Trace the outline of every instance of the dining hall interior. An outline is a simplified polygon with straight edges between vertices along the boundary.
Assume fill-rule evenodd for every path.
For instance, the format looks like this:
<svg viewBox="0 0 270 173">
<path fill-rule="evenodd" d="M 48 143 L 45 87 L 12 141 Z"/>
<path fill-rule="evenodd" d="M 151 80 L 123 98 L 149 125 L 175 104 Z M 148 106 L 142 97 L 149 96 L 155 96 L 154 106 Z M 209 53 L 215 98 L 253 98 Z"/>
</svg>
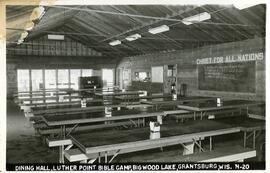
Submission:
<svg viewBox="0 0 270 173">
<path fill-rule="evenodd" d="M 112 4 L 98 5 L 7 5 L 5 9 L 6 27 L 6 162 L 10 164 L 35 163 L 88 164 L 133 163 L 214 162 L 265 162 L 265 145 L 266 57 L 266 4 L 249 5 L 245 4 L 185 4 L 164 4 L 140 5 L 134 4 L 116 5 Z"/>
</svg>

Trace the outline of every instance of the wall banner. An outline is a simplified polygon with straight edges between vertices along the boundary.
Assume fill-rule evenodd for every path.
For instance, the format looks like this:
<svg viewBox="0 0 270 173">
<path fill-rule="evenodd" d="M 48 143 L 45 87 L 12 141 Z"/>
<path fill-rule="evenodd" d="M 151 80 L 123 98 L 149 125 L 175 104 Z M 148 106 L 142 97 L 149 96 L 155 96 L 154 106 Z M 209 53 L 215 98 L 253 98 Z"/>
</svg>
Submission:
<svg viewBox="0 0 270 173">
<path fill-rule="evenodd" d="M 199 59 L 196 60 L 196 62 L 198 65 L 203 64 L 214 64 L 225 63 L 242 62 L 255 61 L 259 60 L 263 60 L 264 58 L 264 53 L 262 52 L 256 52 L 258 53 L 253 53 L 241 54 L 231 55 L 215 57 L 211 57 Z"/>
</svg>

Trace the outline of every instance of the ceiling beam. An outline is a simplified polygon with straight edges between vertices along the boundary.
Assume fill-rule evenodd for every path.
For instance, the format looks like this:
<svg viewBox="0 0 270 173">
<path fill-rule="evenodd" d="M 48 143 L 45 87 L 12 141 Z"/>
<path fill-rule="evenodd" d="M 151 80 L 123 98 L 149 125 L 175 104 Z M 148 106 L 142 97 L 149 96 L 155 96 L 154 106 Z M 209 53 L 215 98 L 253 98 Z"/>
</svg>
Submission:
<svg viewBox="0 0 270 173">
<path fill-rule="evenodd" d="M 131 32 L 145 28 L 154 24 L 156 24 L 165 20 L 157 19 L 159 20 L 153 20 L 147 23 L 144 23 L 141 25 L 130 29 L 122 32 L 118 34 L 105 39 L 100 41 L 101 42 L 102 42 L 113 39 L 113 38 L 121 36 Z M 177 17 L 179 14 L 184 13 L 186 12 L 194 9 L 198 7 L 194 7 L 192 8 L 188 8 L 184 10 L 178 11 L 180 12 L 175 12 L 174 14 L 166 16 L 167 19 L 174 18 L 172 17 Z M 181 20 L 177 22 L 181 22 L 182 24 L 182 20 Z"/>
</svg>

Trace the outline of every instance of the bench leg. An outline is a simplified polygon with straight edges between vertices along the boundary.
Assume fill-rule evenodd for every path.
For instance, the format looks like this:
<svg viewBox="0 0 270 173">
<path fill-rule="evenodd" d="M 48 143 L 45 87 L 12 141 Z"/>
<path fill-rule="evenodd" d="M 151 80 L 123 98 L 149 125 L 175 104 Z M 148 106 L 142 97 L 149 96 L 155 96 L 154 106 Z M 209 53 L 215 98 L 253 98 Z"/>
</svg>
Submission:
<svg viewBox="0 0 270 173">
<path fill-rule="evenodd" d="M 196 143 L 193 142 L 189 142 L 191 143 L 186 143 L 184 146 L 183 155 L 187 155 L 195 153 L 194 152 L 194 144 Z"/>
<path fill-rule="evenodd" d="M 84 161 L 80 161 L 80 163 L 87 163 L 87 160 L 82 160 Z"/>
<path fill-rule="evenodd" d="M 64 162 L 64 146 L 60 146 L 59 149 L 59 162 L 63 164 Z"/>
<path fill-rule="evenodd" d="M 106 150 L 105 154 L 104 158 L 105 156 L 105 163 L 109 162 L 108 161 L 108 155 Z"/>
<path fill-rule="evenodd" d="M 243 145 L 245 145 L 242 147 L 246 148 L 246 135 L 247 135 L 245 130 L 244 135 L 244 140 L 243 143 L 244 141 Z"/>
<path fill-rule="evenodd" d="M 210 136 L 209 141 L 209 150 L 212 151 L 212 136 Z"/>
<path fill-rule="evenodd" d="M 99 163 L 101 163 L 101 158 L 100 153 L 99 151 L 98 162 Z"/>
</svg>

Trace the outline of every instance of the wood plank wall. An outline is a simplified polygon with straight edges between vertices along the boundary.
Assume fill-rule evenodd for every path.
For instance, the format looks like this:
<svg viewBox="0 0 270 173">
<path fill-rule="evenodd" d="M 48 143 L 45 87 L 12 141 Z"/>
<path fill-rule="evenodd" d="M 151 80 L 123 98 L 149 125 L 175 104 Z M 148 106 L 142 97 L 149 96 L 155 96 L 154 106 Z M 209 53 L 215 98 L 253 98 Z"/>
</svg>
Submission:
<svg viewBox="0 0 270 173">
<path fill-rule="evenodd" d="M 7 55 L 7 97 L 10 98 L 17 89 L 17 69 L 93 69 L 93 75 L 102 76 L 101 68 L 111 68 L 115 69 L 117 63 L 120 59 L 104 56 L 100 53 L 72 40 L 68 38 L 63 41 L 50 41 L 43 37 L 28 43 L 35 43 L 37 42 L 42 45 L 27 45 L 17 46 L 14 48 L 8 48 Z"/>
<path fill-rule="evenodd" d="M 47 35 L 45 35 L 37 39 L 35 39 L 31 41 L 25 42 L 25 44 L 18 45 L 14 47 L 7 48 L 7 54 L 12 55 L 30 55 L 37 56 L 102 56 L 102 53 L 96 51 L 90 48 L 67 37 L 66 36 L 64 41 L 50 40 L 47 39 Z"/>
<path fill-rule="evenodd" d="M 265 44 L 264 39 L 258 38 L 253 38 L 255 39 L 246 40 L 238 42 L 234 42 L 215 45 L 198 48 L 172 52 L 162 53 L 157 53 L 145 55 L 124 58 L 117 66 L 118 69 L 131 69 L 132 73 L 132 79 L 136 78 L 133 73 L 139 70 L 143 71 L 147 71 L 151 70 L 151 66 L 157 66 L 164 65 L 177 64 L 178 70 L 177 79 L 179 84 L 183 83 L 187 83 L 187 95 L 217 96 L 246 99 L 257 100 L 265 100 L 265 56 L 263 61 L 256 61 L 256 93 L 225 92 L 200 90 L 198 90 L 198 74 L 197 70 L 196 59 L 209 57 L 222 56 L 230 55 L 245 52 L 256 52 L 260 51 L 264 52 L 265 48 Z M 180 86 L 178 85 L 178 91 L 180 90 Z"/>
</svg>

